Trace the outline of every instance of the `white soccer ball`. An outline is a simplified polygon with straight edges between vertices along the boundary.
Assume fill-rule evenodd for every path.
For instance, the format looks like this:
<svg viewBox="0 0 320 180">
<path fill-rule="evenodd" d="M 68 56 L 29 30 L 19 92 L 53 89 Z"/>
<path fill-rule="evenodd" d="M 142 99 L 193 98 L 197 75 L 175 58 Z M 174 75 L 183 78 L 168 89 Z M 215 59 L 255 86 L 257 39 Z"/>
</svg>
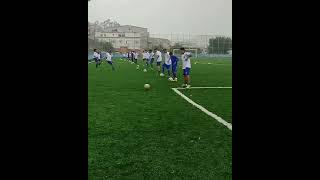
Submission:
<svg viewBox="0 0 320 180">
<path fill-rule="evenodd" d="M 169 81 L 173 81 L 173 78 L 171 77 L 168 78 Z"/>
<path fill-rule="evenodd" d="M 144 87 L 145 90 L 149 90 L 151 86 L 149 84 L 145 84 Z"/>
<path fill-rule="evenodd" d="M 143 72 L 147 72 L 146 68 L 145 70 L 144 68 Z"/>
<path fill-rule="evenodd" d="M 165 75 L 162 73 L 160 73 L 160 76 L 163 77 Z"/>
</svg>

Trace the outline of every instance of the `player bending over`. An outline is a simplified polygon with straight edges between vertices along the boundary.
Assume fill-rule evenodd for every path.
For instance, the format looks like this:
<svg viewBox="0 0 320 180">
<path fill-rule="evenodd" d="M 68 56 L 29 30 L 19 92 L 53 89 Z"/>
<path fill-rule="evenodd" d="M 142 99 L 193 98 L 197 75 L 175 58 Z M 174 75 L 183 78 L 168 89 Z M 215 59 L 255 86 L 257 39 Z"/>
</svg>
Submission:
<svg viewBox="0 0 320 180">
<path fill-rule="evenodd" d="M 171 51 L 170 53 L 169 53 L 172 66 L 173 81 L 177 81 L 177 77 L 176 72 L 177 74 L 177 68 L 179 59 L 174 55 L 173 54 Z"/>
<path fill-rule="evenodd" d="M 109 50 L 106 54 L 106 59 L 107 63 L 111 65 L 112 67 L 113 72 L 115 69 L 113 65 L 112 58 L 111 50 Z"/>
<path fill-rule="evenodd" d="M 169 78 L 171 76 L 170 71 L 171 60 L 170 57 L 169 52 L 165 49 L 163 50 L 164 54 L 164 58 L 165 58 L 163 65 L 162 63 L 162 72 L 163 76 L 164 74 L 165 69 L 167 69 Z"/>
<path fill-rule="evenodd" d="M 182 64 L 183 73 L 184 77 L 184 84 L 181 86 L 188 88 L 190 88 L 190 78 L 191 62 L 190 57 L 192 57 L 191 53 L 190 52 L 186 52 L 185 49 L 186 48 L 180 48 L 180 49 L 182 52 L 181 58 Z"/>
<path fill-rule="evenodd" d="M 160 67 L 162 60 L 162 56 L 160 51 L 156 48 L 155 47 L 155 52 L 156 64 L 159 75 L 160 73 Z"/>
</svg>

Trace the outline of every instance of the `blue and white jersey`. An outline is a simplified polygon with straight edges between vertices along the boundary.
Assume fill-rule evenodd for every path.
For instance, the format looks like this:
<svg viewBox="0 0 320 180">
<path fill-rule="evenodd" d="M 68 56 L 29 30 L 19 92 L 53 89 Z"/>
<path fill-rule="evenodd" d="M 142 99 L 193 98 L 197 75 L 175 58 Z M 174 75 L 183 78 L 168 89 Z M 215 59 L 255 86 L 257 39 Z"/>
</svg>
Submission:
<svg viewBox="0 0 320 180">
<path fill-rule="evenodd" d="M 162 56 L 160 51 L 156 51 L 156 55 L 155 53 L 157 59 L 156 62 L 161 62 L 162 60 Z"/>
<path fill-rule="evenodd" d="M 141 54 L 143 55 L 143 59 L 147 59 L 147 54 L 148 53 L 144 52 Z"/>
<path fill-rule="evenodd" d="M 134 54 L 134 58 L 137 59 L 138 59 L 138 53 L 136 51 Z"/>
<path fill-rule="evenodd" d="M 171 61 L 170 57 L 169 52 L 166 52 L 165 54 L 164 52 L 164 56 L 165 60 L 164 61 L 166 65 L 171 65 Z"/>
<path fill-rule="evenodd" d="M 94 51 L 93 56 L 95 59 L 99 59 L 99 55 L 96 51 L 95 53 Z"/>
<path fill-rule="evenodd" d="M 150 55 L 150 59 L 153 58 L 154 58 L 154 53 L 152 52 L 148 55 Z"/>
<path fill-rule="evenodd" d="M 112 53 L 111 55 L 108 51 L 106 54 L 106 60 L 108 61 L 112 61 Z"/>
<path fill-rule="evenodd" d="M 190 62 L 191 53 L 189 52 L 185 52 L 185 53 L 181 55 L 182 65 L 182 69 L 189 68 L 191 68 L 191 60 Z"/>
<path fill-rule="evenodd" d="M 150 56 L 149 52 L 146 52 L 145 54 L 145 58 L 148 59 L 150 58 Z"/>
</svg>

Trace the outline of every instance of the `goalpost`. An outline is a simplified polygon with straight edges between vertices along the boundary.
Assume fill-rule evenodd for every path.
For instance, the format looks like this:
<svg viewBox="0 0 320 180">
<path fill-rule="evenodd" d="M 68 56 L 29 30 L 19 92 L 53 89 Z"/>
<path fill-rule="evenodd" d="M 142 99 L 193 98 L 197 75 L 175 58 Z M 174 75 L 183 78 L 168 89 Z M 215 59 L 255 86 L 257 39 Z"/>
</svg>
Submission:
<svg viewBox="0 0 320 180">
<path fill-rule="evenodd" d="M 196 49 L 185 49 L 187 52 L 191 52 L 194 56 L 195 57 L 197 58 L 198 56 L 198 50 Z M 176 55 L 181 55 L 180 49 L 173 49 L 173 54 Z"/>
</svg>

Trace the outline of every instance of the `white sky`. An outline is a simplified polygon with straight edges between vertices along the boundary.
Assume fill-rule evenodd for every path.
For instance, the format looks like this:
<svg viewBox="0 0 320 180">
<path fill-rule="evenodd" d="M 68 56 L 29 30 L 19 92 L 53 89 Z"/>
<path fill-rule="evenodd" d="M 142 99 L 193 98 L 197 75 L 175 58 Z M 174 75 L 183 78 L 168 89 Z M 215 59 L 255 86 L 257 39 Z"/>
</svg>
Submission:
<svg viewBox="0 0 320 180">
<path fill-rule="evenodd" d="M 91 23 L 97 20 L 101 22 L 107 19 L 115 20 L 122 25 L 133 25 L 142 27 L 146 27 L 151 34 L 158 33 L 167 33 L 204 34 L 224 35 L 228 36 L 232 36 L 232 0 L 91 0 L 88 4 L 88 19 Z"/>
</svg>

